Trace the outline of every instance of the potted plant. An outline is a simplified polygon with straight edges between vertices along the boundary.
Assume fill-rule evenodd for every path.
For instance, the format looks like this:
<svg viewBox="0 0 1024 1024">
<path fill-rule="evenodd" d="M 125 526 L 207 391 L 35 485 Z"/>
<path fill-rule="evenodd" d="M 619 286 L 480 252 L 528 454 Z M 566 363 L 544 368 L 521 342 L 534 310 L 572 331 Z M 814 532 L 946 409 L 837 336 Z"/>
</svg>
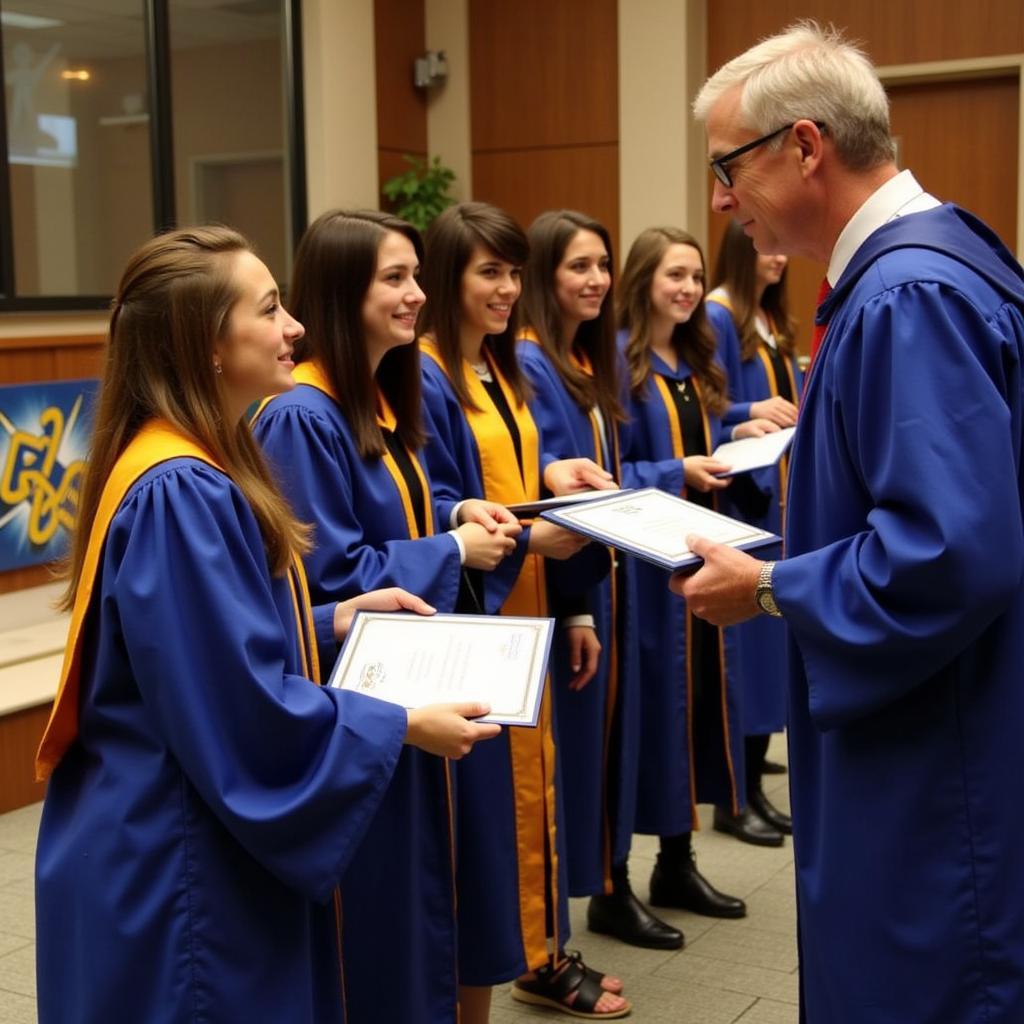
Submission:
<svg viewBox="0 0 1024 1024">
<path fill-rule="evenodd" d="M 387 180 L 382 187 L 383 194 L 389 201 L 394 213 L 410 223 L 423 232 L 441 211 L 455 202 L 455 198 L 448 193 L 456 174 L 441 163 L 440 157 L 435 156 L 432 161 L 419 157 L 404 155 L 403 159 L 410 164 L 410 169 Z"/>
</svg>

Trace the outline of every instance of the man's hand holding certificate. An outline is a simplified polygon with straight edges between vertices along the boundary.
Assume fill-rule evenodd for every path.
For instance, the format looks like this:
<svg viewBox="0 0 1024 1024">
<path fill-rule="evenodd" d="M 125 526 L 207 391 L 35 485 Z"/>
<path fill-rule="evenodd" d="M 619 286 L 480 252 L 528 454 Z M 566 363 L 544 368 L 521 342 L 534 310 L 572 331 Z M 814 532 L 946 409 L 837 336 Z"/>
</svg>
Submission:
<svg viewBox="0 0 1024 1024">
<path fill-rule="evenodd" d="M 353 690 L 412 709 L 430 704 L 475 701 L 490 705 L 491 712 L 479 721 L 510 725 L 536 726 L 546 673 L 553 623 L 551 619 L 502 616 L 438 615 L 430 616 L 358 612 L 330 678 L 330 686 Z"/>
<path fill-rule="evenodd" d="M 654 487 L 620 493 L 609 498 L 543 512 L 543 518 L 673 571 L 698 564 L 701 558 L 687 545 L 687 536 L 693 534 L 739 549 L 755 548 L 780 540 L 776 535 L 686 501 Z"/>
</svg>

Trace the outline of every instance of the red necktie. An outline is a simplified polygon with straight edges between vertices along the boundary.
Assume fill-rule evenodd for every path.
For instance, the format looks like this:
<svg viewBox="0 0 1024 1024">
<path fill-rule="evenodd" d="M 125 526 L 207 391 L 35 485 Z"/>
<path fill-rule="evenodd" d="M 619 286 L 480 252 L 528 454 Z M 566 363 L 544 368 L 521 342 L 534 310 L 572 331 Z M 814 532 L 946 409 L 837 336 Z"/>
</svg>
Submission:
<svg viewBox="0 0 1024 1024">
<path fill-rule="evenodd" d="M 815 323 L 812 336 L 810 356 L 810 364 L 813 365 L 818 351 L 827 329 L 828 323 Z M 822 279 L 817 298 L 816 309 L 820 307 L 831 293 L 832 289 L 827 277 Z"/>
</svg>

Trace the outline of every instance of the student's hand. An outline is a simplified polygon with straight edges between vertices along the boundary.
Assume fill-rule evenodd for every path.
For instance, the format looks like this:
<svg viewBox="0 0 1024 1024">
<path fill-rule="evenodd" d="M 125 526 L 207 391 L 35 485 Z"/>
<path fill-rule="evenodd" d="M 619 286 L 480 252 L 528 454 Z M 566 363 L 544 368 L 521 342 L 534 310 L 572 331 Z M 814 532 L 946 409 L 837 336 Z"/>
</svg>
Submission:
<svg viewBox="0 0 1024 1024">
<path fill-rule="evenodd" d="M 587 537 L 561 527 L 542 519 L 534 520 L 531 528 L 528 546 L 529 553 L 556 560 L 566 560 L 577 553 L 590 542 Z"/>
<path fill-rule="evenodd" d="M 771 420 L 763 418 L 753 418 L 736 426 L 732 432 L 734 439 L 753 437 L 759 437 L 781 430 L 780 426 Z"/>
<path fill-rule="evenodd" d="M 499 524 L 515 525 L 517 532 L 513 533 L 506 532 L 506 536 L 517 536 L 521 529 L 518 519 L 503 505 L 481 499 L 467 499 L 459 504 L 458 511 L 458 524 L 477 523 L 483 526 L 490 532 L 497 532 Z"/>
<path fill-rule="evenodd" d="M 495 531 L 490 533 L 486 527 L 476 522 L 467 522 L 456 529 L 465 547 L 465 567 L 487 571 L 493 570 L 501 561 L 515 550 L 516 542 L 514 538 L 523 532 L 519 521 L 515 520 L 511 523 L 495 524 Z"/>
<path fill-rule="evenodd" d="M 597 670 L 602 646 L 593 627 L 587 626 L 572 626 L 565 629 L 569 652 L 569 665 L 574 674 L 568 685 L 570 690 L 578 691 L 583 689 L 594 676 Z"/>
<path fill-rule="evenodd" d="M 573 458 L 552 462 L 544 469 L 543 482 L 545 486 L 553 495 L 558 496 L 594 489 L 603 490 L 614 490 L 619 488 L 612 475 L 589 458 Z"/>
<path fill-rule="evenodd" d="M 793 426 L 797 423 L 798 410 L 796 405 L 781 396 L 775 396 L 771 398 L 751 403 L 749 415 L 751 419 L 765 419 L 774 423 L 779 427 L 788 427 Z"/>
<path fill-rule="evenodd" d="M 704 560 L 701 569 L 691 574 L 674 573 L 669 582 L 670 589 L 684 598 L 691 612 L 717 626 L 726 626 L 745 621 L 761 612 L 756 603 L 756 592 L 762 562 L 739 550 L 690 534 L 685 540 L 692 552 Z"/>
<path fill-rule="evenodd" d="M 721 478 L 714 474 L 726 472 L 731 468 L 727 463 L 723 463 L 708 456 L 691 456 L 682 459 L 686 486 L 704 493 L 725 488 L 730 484 L 732 478 Z"/>
<path fill-rule="evenodd" d="M 405 742 L 437 756 L 458 759 L 469 753 L 475 743 L 496 737 L 501 732 L 501 726 L 493 723 L 479 723 L 468 720 L 487 714 L 490 710 L 487 704 L 469 702 L 465 703 L 435 704 L 407 711 L 408 720 Z"/>
<path fill-rule="evenodd" d="M 390 587 L 365 593 L 337 604 L 334 613 L 334 631 L 336 639 L 340 642 L 346 637 L 356 610 L 392 612 L 390 611 L 405 611 L 423 615 L 433 615 L 437 610 L 419 597 L 398 587 Z"/>
</svg>

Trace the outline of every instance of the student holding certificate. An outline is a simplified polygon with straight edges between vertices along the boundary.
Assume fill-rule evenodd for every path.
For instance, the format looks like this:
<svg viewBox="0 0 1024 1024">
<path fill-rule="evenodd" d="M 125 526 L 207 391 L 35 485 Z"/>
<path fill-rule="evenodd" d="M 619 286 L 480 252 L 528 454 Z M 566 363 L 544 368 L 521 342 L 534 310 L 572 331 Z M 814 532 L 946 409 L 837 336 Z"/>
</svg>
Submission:
<svg viewBox="0 0 1024 1024">
<path fill-rule="evenodd" d="M 386 791 L 405 742 L 454 757 L 497 730 L 460 717 L 484 712 L 483 706 L 461 705 L 408 711 L 355 693 L 317 687 L 321 658 L 329 664 L 353 606 L 430 611 L 417 597 L 395 590 L 311 609 L 299 555 L 310 550 L 310 534 L 277 490 L 243 416 L 261 395 L 293 388 L 291 357 L 303 327 L 282 308 L 274 278 L 237 233 L 218 227 L 178 230 L 150 240 L 131 258 L 114 299 L 103 379 L 68 571 L 72 624 L 58 696 L 36 761 L 39 777 L 50 776 L 37 848 L 36 891 L 40 1021 L 212 1019 L 305 1020 L 345 1024 L 345 965 L 340 946 L 338 885 Z"/>
<path fill-rule="evenodd" d="M 730 220 L 722 239 L 715 270 L 715 287 L 707 297 L 707 315 L 717 335 L 720 357 L 727 370 L 731 402 L 722 420 L 729 425 L 753 416 L 768 418 L 782 428 L 795 425 L 802 378 L 796 356 L 794 328 L 786 303 L 786 255 L 759 255 L 740 224 Z M 773 806 L 762 791 L 762 773 L 771 733 L 784 729 L 786 716 L 787 641 L 784 624 L 770 616 L 758 616 L 734 628 L 741 655 L 738 679 L 742 689 L 742 723 L 745 739 L 747 807 L 738 817 L 723 806 L 716 816 L 715 827 L 746 841 L 749 815 L 756 815 L 784 834 L 792 833 L 790 817 Z M 788 457 L 784 454 L 776 466 L 743 475 L 723 496 L 723 512 L 782 536 L 784 522 Z M 768 560 L 782 556 L 779 548 L 759 553 Z"/>
<path fill-rule="evenodd" d="M 739 702 L 734 683 L 735 651 L 730 634 L 695 619 L 682 602 L 673 603 L 662 570 L 637 562 L 640 635 L 640 678 L 644 691 L 636 830 L 661 836 L 661 849 L 651 881 L 651 903 L 718 917 L 742 917 L 747 912 L 742 900 L 719 893 L 697 870 L 690 845 L 698 801 L 723 804 L 736 813 L 744 806 L 743 747 Z M 652 228 L 641 232 L 630 249 L 618 291 L 620 343 L 629 367 L 631 421 L 625 453 L 627 481 L 636 486 L 654 486 L 714 509 L 717 493 L 731 482 L 715 475 L 729 468 L 709 457 L 722 433 L 720 417 L 728 405 L 725 374 L 716 358 L 716 342 L 704 312 L 704 258 L 695 238 L 676 228 Z M 754 436 L 776 425 L 755 419 L 734 429 L 733 437 Z M 782 835 L 765 827 L 765 840 L 782 842 Z"/>
<path fill-rule="evenodd" d="M 295 389 L 270 400 L 256 417 L 254 430 L 296 515 L 315 525 L 315 547 L 304 560 L 314 602 L 342 599 L 393 584 L 420 595 L 439 611 L 454 611 L 464 568 L 490 570 L 512 551 L 522 527 L 502 508 L 483 502 L 467 502 L 460 508 L 461 525 L 448 532 L 438 527 L 429 482 L 418 453 L 424 439 L 415 322 L 424 297 L 417 280 L 422 248 L 420 236 L 407 222 L 375 211 L 331 211 L 318 218 L 305 233 L 296 252 L 290 298 L 308 331 L 296 349 Z M 456 1001 L 454 923 L 449 915 L 428 914 L 426 907 L 452 908 L 453 892 L 448 768 L 444 760 L 411 749 L 402 754 L 388 793 L 342 883 L 347 958 L 352 968 L 346 995 L 353 1018 L 437 1022 L 453 1019 Z M 394 964 L 390 984 L 381 984 L 380 963 Z"/>
<path fill-rule="evenodd" d="M 613 554 L 614 571 L 590 585 L 575 560 L 548 569 L 550 608 L 564 622 L 586 621 L 585 648 L 576 647 L 575 628 L 566 629 L 566 642 L 555 648 L 551 667 L 563 785 L 569 891 L 572 896 L 590 896 L 588 927 L 632 944 L 654 948 L 680 948 L 683 933 L 654 917 L 635 897 L 629 883 L 627 864 L 633 830 L 640 712 L 636 655 L 634 576 L 631 559 Z M 608 231 L 591 217 L 564 209 L 541 214 L 528 231 L 531 255 L 525 276 L 523 305 L 528 328 L 520 333 L 519 360 L 534 390 L 529 404 L 540 429 L 544 461 L 577 456 L 589 456 L 621 480 L 618 431 L 624 419 L 611 295 L 613 261 Z M 591 644 L 600 654 L 596 675 L 583 687 L 579 669 Z M 585 552 L 604 555 L 607 549 L 592 543 Z"/>
<path fill-rule="evenodd" d="M 513 728 L 458 767 L 459 919 L 462 1024 L 480 1024 L 488 1019 L 491 986 L 515 978 L 514 998 L 597 1019 L 623 1017 L 629 1010 L 618 979 L 603 976 L 563 952 L 568 928 L 563 838 L 557 826 L 556 757 L 549 690 L 536 729 Z M 483 498 L 509 505 L 538 499 L 543 478 L 537 427 L 527 404 L 529 389 L 515 355 L 515 305 L 520 293 L 520 271 L 528 256 L 526 237 L 506 213 L 484 203 L 466 203 L 445 210 L 428 229 L 423 281 L 428 298 L 422 315 L 424 398 L 432 435 L 425 452 L 442 517 L 466 498 Z M 474 583 L 478 611 L 519 615 L 546 614 L 544 558 L 565 559 L 581 550 L 586 540 L 539 519 L 518 538 L 516 553 Z M 544 483 L 555 493 L 608 482 L 610 475 L 587 459 L 553 463 L 543 470 Z"/>
</svg>

